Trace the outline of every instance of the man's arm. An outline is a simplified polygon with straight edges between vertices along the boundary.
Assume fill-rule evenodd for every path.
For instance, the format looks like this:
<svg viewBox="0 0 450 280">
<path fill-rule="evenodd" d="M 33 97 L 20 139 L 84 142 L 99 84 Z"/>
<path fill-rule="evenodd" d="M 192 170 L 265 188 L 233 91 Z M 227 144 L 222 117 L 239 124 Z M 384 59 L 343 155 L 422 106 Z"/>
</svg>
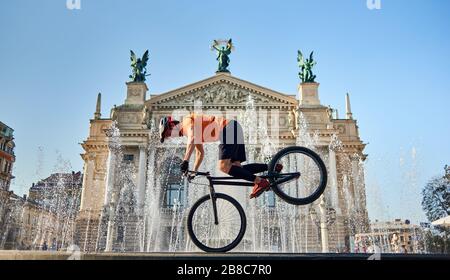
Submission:
<svg viewBox="0 0 450 280">
<path fill-rule="evenodd" d="M 186 149 L 185 155 L 183 160 L 185 161 L 189 161 L 190 158 L 194 150 L 195 145 L 192 143 L 190 143 L 188 142 Z"/>
<path fill-rule="evenodd" d="M 201 144 L 195 144 L 196 154 L 196 156 L 194 166 L 194 171 L 198 171 L 198 169 L 200 166 L 204 158 L 204 152 L 203 145 Z"/>
<path fill-rule="evenodd" d="M 195 147 L 196 150 L 196 156 L 194 164 L 194 171 L 198 171 L 198 169 L 200 166 L 203 160 L 204 156 L 204 152 L 203 145 L 201 144 L 196 144 L 194 132 L 194 126 L 192 122 L 187 132 L 188 141 L 187 144 L 185 155 L 183 161 L 184 159 L 182 170 L 186 171 L 188 167 L 188 163 L 191 156 L 194 150 Z"/>
<path fill-rule="evenodd" d="M 196 152 L 196 153 L 193 172 L 194 171 L 198 171 L 198 169 L 200 166 L 204 158 L 204 149 L 202 144 L 198 144 L 188 143 L 187 146 L 185 155 L 183 160 L 189 162 L 189 160 L 195 148 Z"/>
<path fill-rule="evenodd" d="M 194 132 L 193 123 L 191 119 L 188 119 L 191 121 L 188 123 L 186 123 L 186 127 L 185 128 L 187 131 L 187 145 L 185 155 L 183 160 L 188 162 L 193 152 L 195 146 L 194 143 Z"/>
</svg>

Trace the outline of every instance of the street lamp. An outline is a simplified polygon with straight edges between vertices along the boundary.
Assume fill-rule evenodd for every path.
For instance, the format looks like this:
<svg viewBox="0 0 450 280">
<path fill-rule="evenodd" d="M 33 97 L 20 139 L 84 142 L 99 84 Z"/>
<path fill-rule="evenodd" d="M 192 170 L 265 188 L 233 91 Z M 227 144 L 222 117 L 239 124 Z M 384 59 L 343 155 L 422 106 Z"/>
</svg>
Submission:
<svg viewBox="0 0 450 280">
<path fill-rule="evenodd" d="M 322 247 L 322 252 L 325 253 L 329 252 L 328 231 L 328 227 L 334 223 L 336 219 L 336 210 L 330 207 L 326 207 L 325 202 L 323 197 L 322 197 L 319 204 L 319 209 L 320 215 L 317 214 L 316 210 L 312 207 L 310 207 L 309 213 L 312 220 L 320 230 L 321 239 Z"/>
</svg>

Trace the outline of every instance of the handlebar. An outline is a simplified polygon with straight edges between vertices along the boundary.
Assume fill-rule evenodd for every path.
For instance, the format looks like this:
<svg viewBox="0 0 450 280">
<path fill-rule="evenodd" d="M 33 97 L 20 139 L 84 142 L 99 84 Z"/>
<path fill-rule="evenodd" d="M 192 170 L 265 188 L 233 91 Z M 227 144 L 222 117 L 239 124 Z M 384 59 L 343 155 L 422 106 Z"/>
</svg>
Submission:
<svg viewBox="0 0 450 280">
<path fill-rule="evenodd" d="M 190 170 L 185 173 L 186 177 L 187 175 L 202 176 L 210 176 L 210 172 L 206 172 L 190 171 Z"/>
<path fill-rule="evenodd" d="M 207 177 L 211 175 L 210 174 L 209 172 L 203 172 L 193 171 L 187 170 L 183 175 L 187 178 L 188 182 L 192 182 L 193 179 L 197 176 L 203 176 Z"/>
</svg>

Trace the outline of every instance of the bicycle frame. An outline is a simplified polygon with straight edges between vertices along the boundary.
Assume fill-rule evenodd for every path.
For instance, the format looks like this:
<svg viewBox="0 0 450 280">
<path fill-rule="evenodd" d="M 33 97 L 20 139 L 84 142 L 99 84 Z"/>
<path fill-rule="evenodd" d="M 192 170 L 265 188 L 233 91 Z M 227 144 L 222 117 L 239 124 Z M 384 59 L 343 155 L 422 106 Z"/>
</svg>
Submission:
<svg viewBox="0 0 450 280">
<path fill-rule="evenodd" d="M 203 176 L 207 178 L 209 183 L 210 196 L 211 198 L 213 208 L 214 220 L 215 225 L 219 225 L 218 216 L 216 202 L 216 195 L 214 185 L 237 186 L 242 186 L 253 187 L 255 183 L 249 182 L 237 182 L 233 180 L 239 180 L 231 176 L 225 177 L 212 177 L 209 172 L 186 171 L 186 174 L 192 174 L 196 176 Z M 281 184 L 285 183 L 289 181 L 300 177 L 300 172 L 295 172 L 293 173 L 270 173 L 267 175 L 260 176 L 261 178 L 268 179 L 271 181 L 275 180 L 277 178 L 281 178 L 276 181 L 276 184 Z M 191 180 L 188 175 L 188 181 L 191 182 Z"/>
</svg>

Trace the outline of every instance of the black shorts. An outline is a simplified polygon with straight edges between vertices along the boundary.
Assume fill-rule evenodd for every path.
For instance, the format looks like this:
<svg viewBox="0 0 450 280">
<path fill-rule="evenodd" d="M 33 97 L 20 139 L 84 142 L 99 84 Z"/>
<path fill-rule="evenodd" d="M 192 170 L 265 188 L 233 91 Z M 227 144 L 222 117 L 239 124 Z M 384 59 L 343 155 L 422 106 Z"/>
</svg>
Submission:
<svg viewBox="0 0 450 280">
<path fill-rule="evenodd" d="M 246 161 L 246 155 L 243 130 L 240 124 L 236 121 L 232 120 L 225 126 L 221 132 L 219 137 L 220 142 L 219 149 L 219 160 L 231 159 L 231 162 L 237 161 L 242 162 Z"/>
</svg>

